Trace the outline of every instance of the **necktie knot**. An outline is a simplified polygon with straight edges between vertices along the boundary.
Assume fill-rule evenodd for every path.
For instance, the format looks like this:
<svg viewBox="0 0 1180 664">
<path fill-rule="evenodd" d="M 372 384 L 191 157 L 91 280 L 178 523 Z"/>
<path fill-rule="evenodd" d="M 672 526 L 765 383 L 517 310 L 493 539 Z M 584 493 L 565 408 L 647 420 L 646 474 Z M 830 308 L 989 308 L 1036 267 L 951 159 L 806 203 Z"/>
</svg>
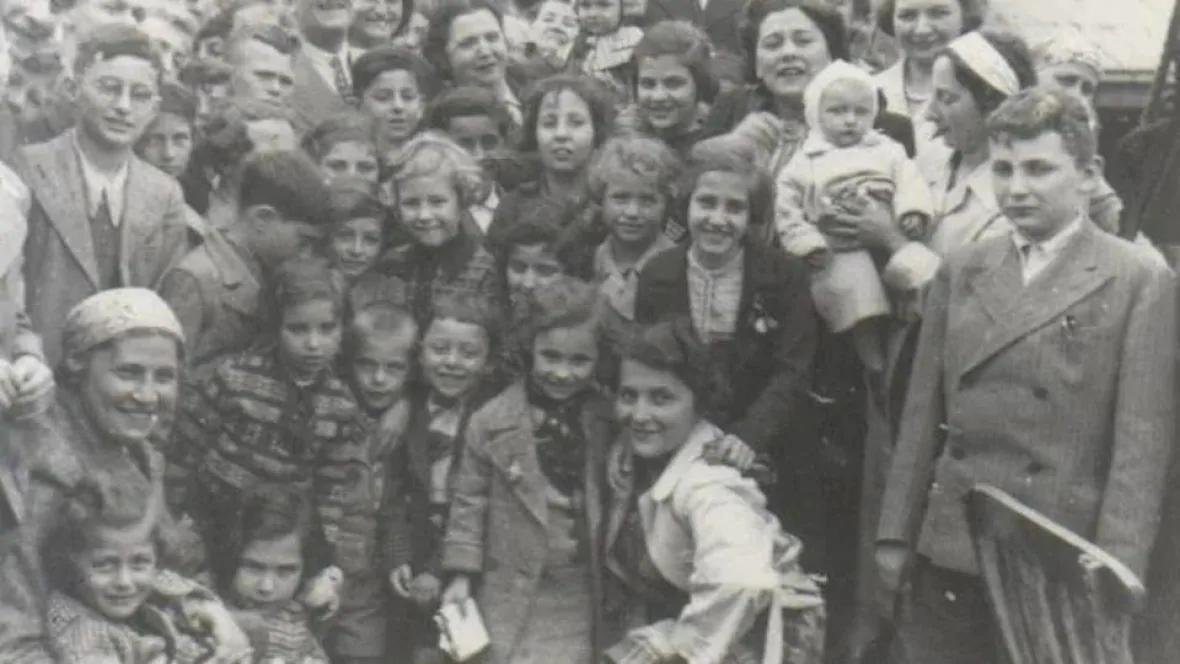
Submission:
<svg viewBox="0 0 1180 664">
<path fill-rule="evenodd" d="M 352 88 L 343 60 L 337 55 L 333 55 L 330 62 L 333 71 L 335 87 L 340 95 L 347 103 L 352 104 L 354 100 Z"/>
</svg>

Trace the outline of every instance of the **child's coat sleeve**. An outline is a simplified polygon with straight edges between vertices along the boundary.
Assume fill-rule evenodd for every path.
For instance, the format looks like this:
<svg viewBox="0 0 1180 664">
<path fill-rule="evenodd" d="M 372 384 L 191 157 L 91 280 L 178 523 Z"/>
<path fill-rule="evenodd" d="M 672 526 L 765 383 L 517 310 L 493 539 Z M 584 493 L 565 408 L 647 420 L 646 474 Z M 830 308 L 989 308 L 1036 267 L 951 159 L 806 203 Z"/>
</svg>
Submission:
<svg viewBox="0 0 1180 664">
<path fill-rule="evenodd" d="M 810 198 L 814 197 L 814 184 L 811 171 L 811 160 L 800 151 L 788 163 L 778 175 L 775 186 L 775 213 L 774 218 L 775 228 L 783 248 L 792 255 L 803 257 L 819 250 L 828 249 L 828 243 L 815 225 L 815 219 L 808 219 L 807 207 Z"/>
<path fill-rule="evenodd" d="M 897 151 L 893 158 L 893 176 L 895 184 L 894 213 L 895 221 L 900 219 L 903 215 L 918 213 L 924 215 L 928 220 L 933 218 L 933 199 L 929 187 L 920 172 L 915 162 L 907 157 L 901 147 L 897 145 Z"/>
</svg>

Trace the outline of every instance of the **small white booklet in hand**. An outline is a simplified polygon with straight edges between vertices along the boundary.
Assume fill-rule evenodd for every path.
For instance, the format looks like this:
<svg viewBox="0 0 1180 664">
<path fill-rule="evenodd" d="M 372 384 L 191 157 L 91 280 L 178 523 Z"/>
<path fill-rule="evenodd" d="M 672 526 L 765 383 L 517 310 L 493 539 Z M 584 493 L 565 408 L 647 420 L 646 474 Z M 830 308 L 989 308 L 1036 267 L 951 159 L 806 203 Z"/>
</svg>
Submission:
<svg viewBox="0 0 1180 664">
<path fill-rule="evenodd" d="M 444 604 L 434 616 L 434 620 L 440 632 L 440 640 L 439 647 L 456 662 L 464 662 L 478 654 L 490 645 L 490 638 L 474 599 L 470 597 L 461 604 L 455 603 Z"/>
</svg>

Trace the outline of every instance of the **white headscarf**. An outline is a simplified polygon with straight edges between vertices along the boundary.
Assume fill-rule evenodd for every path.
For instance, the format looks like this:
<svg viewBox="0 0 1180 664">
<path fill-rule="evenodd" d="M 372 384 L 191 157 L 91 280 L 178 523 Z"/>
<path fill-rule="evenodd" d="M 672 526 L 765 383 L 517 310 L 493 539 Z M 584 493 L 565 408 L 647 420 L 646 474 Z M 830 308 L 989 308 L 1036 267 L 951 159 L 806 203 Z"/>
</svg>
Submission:
<svg viewBox="0 0 1180 664">
<path fill-rule="evenodd" d="M 63 357 L 74 357 L 91 349 L 133 331 L 149 331 L 162 333 L 173 338 L 183 346 L 184 340 L 183 330 L 174 313 L 166 302 L 152 290 L 141 288 L 119 288 L 102 291 L 87 298 L 68 312 L 62 335 Z"/>
</svg>

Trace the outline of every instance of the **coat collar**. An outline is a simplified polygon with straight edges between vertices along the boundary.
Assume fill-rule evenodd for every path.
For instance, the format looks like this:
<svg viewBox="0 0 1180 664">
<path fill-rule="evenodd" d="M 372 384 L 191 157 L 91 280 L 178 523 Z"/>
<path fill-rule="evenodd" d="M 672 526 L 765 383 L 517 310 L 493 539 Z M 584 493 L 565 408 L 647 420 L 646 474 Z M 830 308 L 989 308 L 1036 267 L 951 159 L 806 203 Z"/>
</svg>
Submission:
<svg viewBox="0 0 1180 664">
<path fill-rule="evenodd" d="M 998 238 L 991 244 L 982 268 L 965 277 L 997 324 L 988 330 L 981 343 L 963 366 L 961 373 L 967 373 L 1018 340 L 1052 320 L 1075 303 L 1096 291 L 1115 275 L 1110 267 L 1101 260 L 1096 227 L 1087 220 L 1082 229 L 1071 238 L 1058 257 L 1035 279 L 1025 286 L 1021 284 L 1020 267 L 1015 247 L 1010 238 Z"/>
<path fill-rule="evenodd" d="M 218 229 L 211 229 L 204 241 L 205 250 L 221 282 L 222 289 L 225 293 L 225 304 L 251 318 L 260 316 L 261 267 L 256 264 L 252 266 L 247 252 L 239 248 Z"/>
<path fill-rule="evenodd" d="M 483 408 L 480 416 L 489 441 L 489 452 L 493 461 L 508 478 L 512 493 L 542 526 L 548 521 L 547 484 L 537 458 L 531 409 L 523 381 L 516 381 Z M 586 492 L 585 500 L 591 520 L 596 523 L 601 520 L 598 491 L 597 468 L 601 463 L 595 459 L 605 452 L 596 448 L 605 445 L 608 440 L 612 420 L 609 403 L 603 398 L 592 397 L 587 399 L 580 418 L 587 447 L 584 480 Z"/>
<path fill-rule="evenodd" d="M 685 475 L 688 468 L 702 456 L 706 444 L 712 441 L 724 436 L 724 432 L 714 425 L 706 420 L 699 420 L 690 432 L 687 440 L 676 453 L 646 495 L 654 502 L 664 502 L 670 499 L 679 483 Z"/>
<path fill-rule="evenodd" d="M 99 283 L 97 261 L 94 253 L 93 240 L 88 225 L 88 215 L 85 207 L 86 195 L 82 173 L 74 147 L 73 129 L 39 146 L 32 146 L 26 153 L 28 160 L 28 184 L 48 220 L 56 229 L 67 247 L 96 287 Z"/>
</svg>

